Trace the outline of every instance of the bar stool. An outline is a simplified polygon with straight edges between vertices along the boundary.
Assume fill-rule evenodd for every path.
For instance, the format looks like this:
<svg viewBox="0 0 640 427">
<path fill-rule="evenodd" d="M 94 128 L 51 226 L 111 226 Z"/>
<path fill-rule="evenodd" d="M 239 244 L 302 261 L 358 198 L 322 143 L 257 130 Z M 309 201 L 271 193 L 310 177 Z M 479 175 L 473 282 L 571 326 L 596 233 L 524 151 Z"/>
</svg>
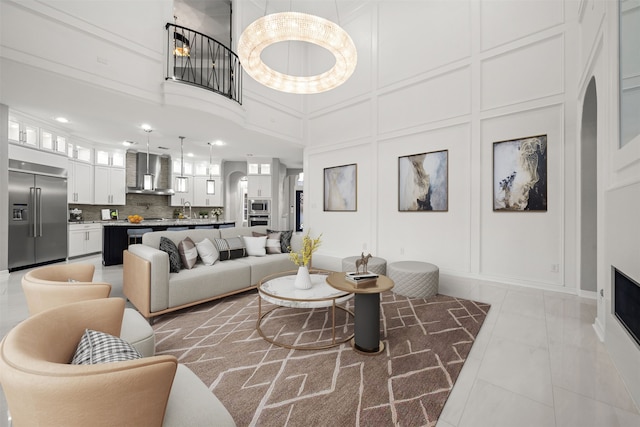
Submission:
<svg viewBox="0 0 640 427">
<path fill-rule="evenodd" d="M 204 225 L 200 226 L 195 226 L 195 229 L 215 229 L 215 226 L 211 225 Z"/>
<path fill-rule="evenodd" d="M 168 231 L 182 231 L 187 230 L 190 228 L 186 226 L 177 226 L 175 227 L 169 227 L 165 230 Z"/>
<path fill-rule="evenodd" d="M 154 230 L 151 228 L 129 228 L 127 231 L 128 239 L 128 243 L 129 245 L 139 243 L 143 242 L 142 241 L 142 235 L 149 232 L 151 232 Z"/>
</svg>

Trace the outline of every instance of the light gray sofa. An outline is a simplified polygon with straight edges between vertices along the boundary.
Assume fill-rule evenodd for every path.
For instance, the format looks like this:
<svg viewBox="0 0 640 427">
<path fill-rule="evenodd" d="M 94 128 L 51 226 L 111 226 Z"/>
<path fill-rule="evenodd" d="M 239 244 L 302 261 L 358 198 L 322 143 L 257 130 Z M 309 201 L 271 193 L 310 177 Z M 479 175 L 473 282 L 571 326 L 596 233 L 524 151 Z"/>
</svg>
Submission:
<svg viewBox="0 0 640 427">
<path fill-rule="evenodd" d="M 297 270 L 296 266 L 289 258 L 289 253 L 273 254 L 259 257 L 251 256 L 215 262 L 212 266 L 204 265 L 200 259 L 192 269 L 183 269 L 176 273 L 170 273 L 168 253 L 159 250 L 161 236 L 169 238 L 177 245 L 188 236 L 195 243 L 207 238 L 213 242 L 215 238 L 228 238 L 242 236 L 252 236 L 252 232 L 266 233 L 267 226 L 254 226 L 217 229 L 192 229 L 181 231 L 161 231 L 146 233 L 143 237 L 141 244 L 130 245 L 123 255 L 123 293 L 145 318 L 149 318 L 245 291 L 255 287 L 262 278 L 275 273 Z M 291 240 L 291 246 L 294 251 L 300 250 L 303 235 L 294 233 Z"/>
</svg>

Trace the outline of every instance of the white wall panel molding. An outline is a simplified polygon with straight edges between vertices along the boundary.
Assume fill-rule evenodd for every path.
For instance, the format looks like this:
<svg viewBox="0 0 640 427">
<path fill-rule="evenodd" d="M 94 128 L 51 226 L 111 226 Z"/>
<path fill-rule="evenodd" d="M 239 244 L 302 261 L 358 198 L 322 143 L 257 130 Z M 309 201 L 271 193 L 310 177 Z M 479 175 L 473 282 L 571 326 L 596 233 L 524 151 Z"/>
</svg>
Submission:
<svg viewBox="0 0 640 427">
<path fill-rule="evenodd" d="M 307 120 L 308 135 L 306 135 L 309 145 L 324 144 L 341 141 L 347 141 L 369 136 L 372 137 L 373 126 L 371 120 L 371 104 L 370 100 L 366 100 L 356 104 L 347 105 L 341 108 Z"/>
<path fill-rule="evenodd" d="M 612 154 L 612 172 L 615 173 L 628 175 L 627 169 L 634 169 L 630 172 L 640 173 L 640 137 L 639 137 L 617 150 L 614 150 Z"/>
<path fill-rule="evenodd" d="M 578 28 L 578 39 L 577 41 L 579 48 L 578 64 L 579 62 L 581 69 L 587 68 L 594 57 L 598 42 L 606 30 L 606 12 L 602 7 L 588 7 L 588 8 Z M 590 2 L 591 6 L 593 6 L 594 2 Z"/>
<path fill-rule="evenodd" d="M 480 6 L 481 48 L 484 51 L 524 38 L 533 34 L 538 34 L 560 25 L 565 22 L 564 11 L 564 1 L 507 1 L 503 2 L 489 1 L 481 1 Z"/>
<path fill-rule="evenodd" d="M 340 15 L 341 25 L 352 38 L 357 49 L 358 61 L 355 71 L 349 79 L 339 87 L 329 91 L 305 97 L 307 112 L 312 115 L 317 112 L 351 100 L 355 98 L 370 97 L 375 84 L 377 51 L 375 45 L 377 36 L 375 31 L 376 21 L 376 7 L 372 4 L 368 4 L 358 10 L 359 16 L 351 15 L 347 21 Z M 313 63 L 309 65 L 311 70 L 323 71 L 327 68 L 315 68 Z M 338 4 L 339 9 L 343 8 Z"/>
<path fill-rule="evenodd" d="M 564 36 L 557 34 L 549 38 L 544 39 L 523 47 L 482 61 L 481 66 L 481 85 L 482 89 L 481 102 L 481 109 L 483 110 L 516 104 L 563 93 L 565 80 L 564 71 Z"/>
<path fill-rule="evenodd" d="M 348 141 L 343 141 L 338 143 L 323 145 L 319 145 L 309 146 L 305 149 L 305 153 L 310 156 L 312 156 L 327 153 L 334 153 L 337 151 L 342 149 L 363 148 L 371 147 L 373 145 L 373 141 L 369 138 L 359 138 L 359 139 Z"/>
<path fill-rule="evenodd" d="M 584 16 L 586 12 L 588 0 L 579 0 L 579 4 L 577 14 L 579 23 L 582 23 Z"/>
<path fill-rule="evenodd" d="M 8 79 L 15 69 L 17 73 L 12 78 L 18 80 L 29 75 L 35 76 L 30 81 L 35 82 L 34 87 L 41 83 L 35 80 L 44 73 L 48 74 L 46 78 L 50 82 L 50 75 L 55 74 L 64 79 L 75 79 L 93 86 L 124 93 L 131 97 L 138 98 L 148 101 L 160 103 L 161 99 L 157 84 L 153 85 L 147 74 L 144 85 L 138 85 L 139 82 L 123 81 L 91 73 L 79 68 L 72 68 L 67 65 L 36 58 L 19 51 L 3 48 L 3 57 L 0 57 L 0 65 L 3 77 Z M 155 64 L 153 68 L 157 71 L 160 64 Z M 160 83 L 160 76 L 152 82 Z M 140 67 L 148 69 L 152 68 L 150 63 L 147 67 Z M 27 68 L 19 66 L 19 64 L 27 65 Z"/>
<path fill-rule="evenodd" d="M 429 123 L 422 125 L 386 133 L 379 133 L 376 138 L 380 144 L 387 143 L 392 143 L 399 138 L 428 133 L 434 131 L 461 126 L 471 126 L 471 120 L 469 115 L 450 119 Z"/>
<path fill-rule="evenodd" d="M 550 107 L 563 106 L 566 102 L 564 95 L 552 95 L 547 97 L 543 97 L 538 99 L 530 100 L 501 107 L 494 108 L 479 112 L 478 116 L 480 120 L 485 120 L 498 117 L 507 116 L 524 112 L 548 108 Z"/>
<path fill-rule="evenodd" d="M 565 123 L 564 106 L 554 106 L 498 117 L 481 121 L 481 138 L 482 150 L 480 162 L 482 176 L 478 178 L 482 180 L 480 219 L 480 274 L 507 280 L 516 280 L 532 284 L 566 286 L 564 279 L 565 245 L 565 174 L 564 169 L 565 159 Z M 515 139 L 541 134 L 547 134 L 547 196 L 548 210 L 544 212 L 493 212 L 493 142 Z"/>
<path fill-rule="evenodd" d="M 166 0 L 154 2 L 155 7 L 150 8 L 148 4 L 137 2 L 119 3 L 118 22 L 114 27 L 114 20 L 105 16 L 101 26 L 100 20 L 95 18 L 103 12 L 96 8 L 100 3 L 82 2 L 70 2 L 66 3 L 60 2 L 25 0 L 18 1 L 10 0 L 3 0 L 3 7 L 17 8 L 28 14 L 37 19 L 43 19 L 70 30 L 78 32 L 93 39 L 105 41 L 128 51 L 134 51 L 139 55 L 147 56 L 148 58 L 162 61 L 164 57 L 164 41 L 166 37 L 157 40 L 156 35 L 164 34 L 164 28 L 160 26 L 149 34 L 146 28 L 141 28 L 141 20 L 136 19 L 137 13 L 144 13 L 146 22 L 168 22 L 172 17 L 170 2 Z M 64 45 L 69 51 L 70 55 L 74 55 L 74 49 L 77 45 L 77 39 L 73 38 L 67 40 Z M 149 20 L 149 14 L 157 15 L 158 21 Z M 51 37 L 56 38 L 55 33 L 49 33 Z M 131 21 L 132 26 L 122 21 Z M 11 10 L 11 16 L 18 12 Z M 108 4 L 109 11 L 114 6 Z M 63 6 L 67 6 L 69 10 L 65 10 Z M 19 20 L 22 23 L 30 21 Z"/>
<path fill-rule="evenodd" d="M 586 91 L 591 79 L 594 75 L 594 69 L 599 65 L 596 60 L 600 57 L 604 45 L 603 32 L 601 31 L 594 45 L 590 49 L 587 60 L 584 67 L 580 73 L 580 76 L 578 82 L 578 95 L 580 100 L 583 100 Z M 598 89 L 603 82 L 597 81 Z"/>
<path fill-rule="evenodd" d="M 244 126 L 248 129 L 257 131 L 292 142 L 303 144 L 303 124 L 302 117 L 298 114 L 292 114 L 290 110 L 286 110 L 275 108 L 272 104 L 261 102 L 254 98 L 251 102 L 244 102 L 242 106 L 245 113 L 245 119 Z"/>
<path fill-rule="evenodd" d="M 409 259 L 427 261 L 451 270 L 469 272 L 471 268 L 470 249 L 471 242 L 469 238 L 470 232 L 470 160 L 469 152 L 471 144 L 470 123 L 400 137 L 378 144 L 378 162 L 376 166 L 378 177 L 377 191 L 380 202 L 377 208 L 381 220 L 377 226 L 380 254 L 390 262 Z M 398 212 L 398 158 L 404 156 L 448 149 L 448 212 Z M 447 242 L 442 244 L 431 245 L 424 242 Z"/>
<path fill-rule="evenodd" d="M 446 2 L 420 1 L 404 2 L 378 2 L 378 87 L 382 88 L 394 83 L 467 58 L 471 55 L 471 2 L 465 1 Z"/>
<path fill-rule="evenodd" d="M 249 90 L 245 90 L 246 81 L 252 79 L 245 76 L 243 80 L 243 103 L 250 102 L 256 102 L 261 104 L 268 105 L 274 109 L 287 114 L 298 116 L 302 118 L 304 114 L 302 106 L 302 102 L 295 102 L 291 103 L 281 102 L 282 99 L 267 97 L 266 94 Z M 299 95 L 295 95 L 296 98 L 299 98 Z M 269 89 L 273 92 L 276 91 Z"/>
<path fill-rule="evenodd" d="M 406 86 L 401 89 L 378 96 L 378 124 L 380 133 L 386 133 L 438 121 L 467 115 L 471 113 L 471 71 L 469 67 L 464 67 L 451 72 L 428 79 L 411 86 Z"/>
</svg>

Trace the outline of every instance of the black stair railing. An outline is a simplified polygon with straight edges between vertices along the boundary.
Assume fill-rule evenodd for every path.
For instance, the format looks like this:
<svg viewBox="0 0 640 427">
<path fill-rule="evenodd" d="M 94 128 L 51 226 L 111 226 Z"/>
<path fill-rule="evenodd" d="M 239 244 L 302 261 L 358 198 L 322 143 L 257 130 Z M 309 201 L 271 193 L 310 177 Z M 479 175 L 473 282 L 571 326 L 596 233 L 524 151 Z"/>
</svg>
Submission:
<svg viewBox="0 0 640 427">
<path fill-rule="evenodd" d="M 167 23 L 167 69 L 166 80 L 170 79 L 193 85 L 210 90 L 242 104 L 242 70 L 240 62 L 236 54 L 216 40 L 196 31 L 171 23 Z"/>
</svg>

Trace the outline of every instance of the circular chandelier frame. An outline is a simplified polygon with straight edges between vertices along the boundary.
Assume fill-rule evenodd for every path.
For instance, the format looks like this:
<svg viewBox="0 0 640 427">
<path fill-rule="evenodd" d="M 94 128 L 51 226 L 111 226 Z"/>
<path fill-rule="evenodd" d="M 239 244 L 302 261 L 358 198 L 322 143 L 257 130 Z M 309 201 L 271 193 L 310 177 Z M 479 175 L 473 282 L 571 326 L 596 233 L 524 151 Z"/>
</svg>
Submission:
<svg viewBox="0 0 640 427">
<path fill-rule="evenodd" d="M 238 44 L 238 55 L 243 67 L 251 77 L 264 85 L 283 92 L 303 94 L 319 93 L 330 90 L 344 83 L 354 72 L 357 61 L 357 51 L 351 38 L 339 25 L 318 16 L 295 12 L 283 12 L 267 15 L 258 19 L 248 26 L 240 36 Z M 294 76 L 276 71 L 265 64 L 261 58 L 262 51 L 270 45 L 285 41 L 300 41 L 312 43 L 328 50 L 335 58 L 335 65 L 327 71 L 320 74 L 308 76 Z"/>
</svg>

